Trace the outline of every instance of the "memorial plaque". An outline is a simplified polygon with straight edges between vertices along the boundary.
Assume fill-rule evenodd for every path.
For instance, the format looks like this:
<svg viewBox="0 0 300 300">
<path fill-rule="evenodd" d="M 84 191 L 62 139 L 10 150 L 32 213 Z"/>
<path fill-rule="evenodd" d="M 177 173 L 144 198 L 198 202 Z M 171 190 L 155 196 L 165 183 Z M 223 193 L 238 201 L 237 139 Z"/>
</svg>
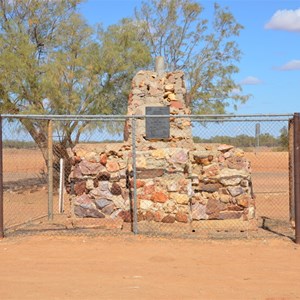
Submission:
<svg viewBox="0 0 300 300">
<path fill-rule="evenodd" d="M 170 119 L 166 117 L 154 117 L 152 118 L 146 118 L 146 139 L 169 139 L 170 135 Z M 146 115 L 170 115 L 170 107 L 146 107 Z"/>
</svg>

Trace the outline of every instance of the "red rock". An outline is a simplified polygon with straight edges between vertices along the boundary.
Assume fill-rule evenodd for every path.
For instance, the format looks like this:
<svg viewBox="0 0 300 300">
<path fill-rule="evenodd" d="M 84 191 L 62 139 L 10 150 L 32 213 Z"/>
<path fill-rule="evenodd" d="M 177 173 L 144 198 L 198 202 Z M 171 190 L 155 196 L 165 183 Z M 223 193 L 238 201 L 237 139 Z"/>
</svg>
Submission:
<svg viewBox="0 0 300 300">
<path fill-rule="evenodd" d="M 171 101 L 170 106 L 172 108 L 183 109 L 184 108 L 183 104 L 179 101 Z"/>
<path fill-rule="evenodd" d="M 75 198 L 74 200 L 74 204 L 77 205 L 81 205 L 86 208 L 95 208 L 95 206 L 93 200 L 86 194 L 84 194 L 80 196 Z"/>
<path fill-rule="evenodd" d="M 206 177 L 217 176 L 220 172 L 219 166 L 217 165 L 212 165 L 209 167 L 205 168 L 204 173 L 204 174 Z"/>
<path fill-rule="evenodd" d="M 232 204 L 233 205 L 228 205 L 227 209 L 230 211 L 242 211 L 244 208 L 240 206 Z"/>
<path fill-rule="evenodd" d="M 223 202 L 222 204 L 219 200 L 213 199 L 208 199 L 208 201 L 206 207 L 206 213 L 209 215 L 213 214 L 217 214 L 222 210 L 226 209 L 227 207 Z"/>
<path fill-rule="evenodd" d="M 105 169 L 101 164 L 93 162 L 90 162 L 86 160 L 82 160 L 79 164 L 79 168 L 80 168 L 82 174 L 85 175 L 93 175 L 97 174 L 103 170 L 104 169 Z"/>
<path fill-rule="evenodd" d="M 82 158 L 81 160 L 81 157 L 77 156 L 75 156 L 72 158 L 73 160 L 74 165 L 81 162 Z"/>
<path fill-rule="evenodd" d="M 244 212 L 238 211 L 226 211 L 224 212 L 220 212 L 219 217 L 219 219 L 225 220 L 230 219 L 240 219 L 242 217 L 243 213 Z"/>
<path fill-rule="evenodd" d="M 133 95 L 132 92 L 131 92 L 128 97 L 128 104 L 131 104 L 133 99 Z"/>
<path fill-rule="evenodd" d="M 136 182 L 136 187 L 139 188 L 143 187 L 145 184 L 145 182 L 141 180 L 137 179 Z M 132 178 L 130 181 L 130 187 L 133 188 L 134 186 L 134 181 Z"/>
<path fill-rule="evenodd" d="M 145 185 L 143 189 L 144 194 L 146 195 L 153 194 L 155 191 L 155 185 L 153 184 L 149 184 L 151 185 Z"/>
<path fill-rule="evenodd" d="M 237 195 L 236 200 L 238 205 L 244 207 L 248 207 L 252 199 L 251 199 L 250 195 L 246 194 L 242 194 L 238 196 Z"/>
<path fill-rule="evenodd" d="M 144 186 L 145 184 L 145 182 L 141 180 L 137 180 L 136 183 L 136 187 L 139 188 Z"/>
<path fill-rule="evenodd" d="M 141 169 L 143 170 L 138 170 L 138 178 L 141 179 L 146 179 L 151 178 L 160 177 L 164 175 L 165 171 L 164 169 Z"/>
<path fill-rule="evenodd" d="M 110 177 L 111 177 L 110 173 L 106 172 L 100 172 L 97 176 L 97 180 L 102 181 L 109 181 Z"/>
<path fill-rule="evenodd" d="M 81 195 L 85 193 L 86 187 L 86 182 L 84 181 L 79 181 L 81 182 L 76 182 L 74 185 L 74 191 L 76 195 Z"/>
<path fill-rule="evenodd" d="M 93 184 L 96 189 L 99 185 L 99 182 L 97 178 L 96 178 L 93 180 Z"/>
<path fill-rule="evenodd" d="M 199 190 L 201 191 L 210 192 L 214 192 L 219 190 L 222 186 L 220 183 L 211 184 L 207 184 L 201 183 L 199 185 Z"/>
<path fill-rule="evenodd" d="M 111 215 L 113 212 L 115 208 L 115 205 L 113 204 L 112 204 L 105 206 L 102 210 L 102 212 L 106 215 Z"/>
<path fill-rule="evenodd" d="M 100 156 L 100 162 L 104 167 L 106 165 L 107 161 L 108 158 L 106 153 L 102 153 Z"/>
<path fill-rule="evenodd" d="M 119 186 L 115 181 L 112 185 L 110 190 L 113 195 L 120 195 L 122 194 L 122 190 L 120 186 Z"/>
<path fill-rule="evenodd" d="M 122 211 L 117 215 L 120 217 L 125 221 L 123 222 L 132 222 L 132 216 L 131 211 Z"/>
<path fill-rule="evenodd" d="M 184 164 L 187 162 L 188 158 L 187 153 L 185 151 L 181 150 L 173 154 L 170 160 L 175 163 Z"/>
<path fill-rule="evenodd" d="M 168 196 L 165 193 L 161 192 L 154 192 L 152 195 L 151 200 L 155 202 L 164 203 L 168 200 Z"/>
<path fill-rule="evenodd" d="M 161 221 L 163 218 L 163 213 L 159 211 L 155 211 L 157 212 L 154 212 L 154 221 L 158 222 L 162 222 Z"/>
<path fill-rule="evenodd" d="M 175 216 L 176 221 L 179 222 L 188 223 L 188 218 L 187 214 L 186 214 L 182 212 L 178 212 Z"/>
<path fill-rule="evenodd" d="M 75 166 L 72 172 L 72 178 L 74 178 L 78 179 L 83 177 L 81 170 L 79 166 L 80 165 L 75 165 Z"/>
<path fill-rule="evenodd" d="M 86 208 L 79 206 L 75 206 L 74 209 L 74 214 L 78 217 L 83 218 L 87 217 L 94 218 L 105 218 L 105 215 L 101 212 L 96 209 L 90 208 Z"/>
<path fill-rule="evenodd" d="M 211 220 L 218 220 L 220 215 L 220 212 L 215 212 L 213 213 L 209 215 L 208 214 L 208 219 Z"/>
<path fill-rule="evenodd" d="M 110 172 L 116 172 L 120 170 L 119 164 L 115 161 L 108 161 L 106 165 L 107 171 Z"/>
<path fill-rule="evenodd" d="M 139 222 L 144 220 L 145 219 L 144 216 L 142 212 L 138 212 L 137 217 L 137 221 Z"/>
<path fill-rule="evenodd" d="M 154 215 L 151 211 L 147 211 L 144 216 L 145 220 L 150 221 L 154 220 Z"/>
<path fill-rule="evenodd" d="M 168 215 L 166 216 L 162 219 L 163 224 L 164 223 L 174 223 L 175 221 L 175 217 L 171 215 Z"/>
</svg>

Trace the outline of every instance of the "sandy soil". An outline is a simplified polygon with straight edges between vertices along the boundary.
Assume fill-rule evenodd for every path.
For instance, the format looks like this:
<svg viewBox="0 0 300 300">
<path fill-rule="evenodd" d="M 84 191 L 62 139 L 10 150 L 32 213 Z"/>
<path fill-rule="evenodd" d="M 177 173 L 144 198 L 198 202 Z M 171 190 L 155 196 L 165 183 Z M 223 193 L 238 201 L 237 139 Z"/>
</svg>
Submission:
<svg viewBox="0 0 300 300">
<path fill-rule="evenodd" d="M 139 237 L 42 237 L 9 238 L 0 241 L 0 289 L 1 299 L 139 299 L 249 299 L 282 300 L 300 299 L 300 247 L 287 240 L 231 241 L 211 241 L 154 239 Z"/>
</svg>

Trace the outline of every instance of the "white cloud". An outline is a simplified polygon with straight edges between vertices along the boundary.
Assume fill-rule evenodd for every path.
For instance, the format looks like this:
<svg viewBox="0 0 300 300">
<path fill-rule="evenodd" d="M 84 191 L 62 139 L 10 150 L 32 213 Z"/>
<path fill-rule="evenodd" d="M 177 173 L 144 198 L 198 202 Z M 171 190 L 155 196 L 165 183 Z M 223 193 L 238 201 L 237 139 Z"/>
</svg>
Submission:
<svg viewBox="0 0 300 300">
<path fill-rule="evenodd" d="M 241 90 L 239 88 L 235 88 L 231 90 L 231 94 L 233 95 L 237 95 L 241 94 Z"/>
<path fill-rule="evenodd" d="M 259 79 L 253 76 L 249 76 L 245 78 L 239 83 L 242 85 L 257 85 L 262 83 L 263 82 Z"/>
<path fill-rule="evenodd" d="M 278 68 L 276 68 L 283 71 L 296 70 L 300 70 L 300 60 L 292 60 L 290 61 Z"/>
<path fill-rule="evenodd" d="M 295 10 L 277 10 L 268 23 L 266 23 L 264 28 L 267 29 L 284 30 L 289 31 L 300 32 L 300 8 L 299 8 Z"/>
</svg>

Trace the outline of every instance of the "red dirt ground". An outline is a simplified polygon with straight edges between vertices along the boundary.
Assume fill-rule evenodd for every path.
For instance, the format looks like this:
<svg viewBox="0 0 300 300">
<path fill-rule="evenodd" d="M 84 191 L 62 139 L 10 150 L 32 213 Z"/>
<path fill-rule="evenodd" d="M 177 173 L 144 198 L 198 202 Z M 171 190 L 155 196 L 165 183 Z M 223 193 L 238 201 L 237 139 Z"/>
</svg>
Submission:
<svg viewBox="0 0 300 300">
<path fill-rule="evenodd" d="M 156 239 L 141 237 L 70 237 L 28 236 L 26 237 L 12 237 L 0 241 L 0 291 L 1 299 L 129 299 L 248 299 L 282 300 L 300 299 L 300 247 L 288 240 L 214 241 Z"/>
</svg>

